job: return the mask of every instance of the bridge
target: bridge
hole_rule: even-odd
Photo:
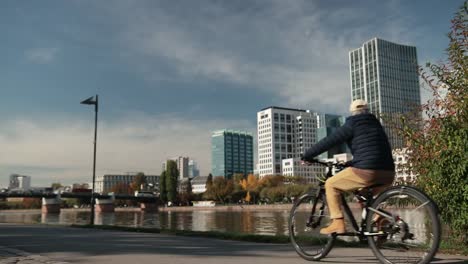
[[[91,200],[91,193],[81,193],[65,192],[60,194],[48,193],[0,193],[0,198],[42,198],[42,213],[59,213],[62,202],[62,198],[74,198]],[[144,197],[120,194],[111,195],[94,193],[95,203],[95,212],[114,212],[114,200],[130,200],[140,202],[140,209],[143,211],[157,211],[158,205],[160,201],[159,197]]]

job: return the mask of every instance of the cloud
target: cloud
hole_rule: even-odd
[[[52,62],[55,58],[58,51],[58,48],[34,48],[25,51],[25,57],[30,61],[34,63],[43,64],[47,64]]]
[[[255,128],[246,120],[192,120],[173,115],[150,116],[142,113],[131,113],[114,122],[102,122],[98,123],[97,168],[97,175],[102,175],[108,173],[121,173],[142,171],[148,174],[159,174],[161,170],[161,165],[164,159],[180,155],[187,156],[196,160],[201,168],[201,173],[206,174],[211,170],[211,131],[218,129],[229,128],[243,129],[252,132]],[[88,181],[92,171],[93,128],[88,121],[64,121],[52,120],[44,121],[23,119],[15,121],[8,121],[0,124],[0,143],[3,155],[0,161],[0,167],[6,167],[20,171],[1,172],[7,175],[11,173],[29,174],[45,183],[59,180],[66,183],[74,181]]]
[[[338,112],[345,112],[347,107],[344,102],[350,102],[348,58],[348,51],[358,47],[365,41],[375,36],[387,37],[396,42],[411,39],[405,15],[393,15],[399,8],[399,2],[391,1],[383,7],[379,5],[380,14],[374,14],[375,6],[356,6],[352,5],[336,8],[314,2],[313,1],[252,1],[248,5],[240,1],[205,1],[194,3],[186,0],[182,6],[163,2],[121,1],[111,7],[100,8],[97,13],[107,12],[109,19],[119,20],[121,45],[128,63],[143,72],[148,80],[171,80],[198,81],[203,80],[229,82],[271,93],[283,100],[285,106],[309,108]]]

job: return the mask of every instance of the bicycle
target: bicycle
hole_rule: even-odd
[[[319,232],[321,228],[329,225],[330,221],[328,214],[324,185],[326,180],[333,176],[332,169],[343,170],[345,165],[334,162],[313,161],[314,162],[327,166],[327,172],[325,177],[319,184],[318,190],[303,195],[296,200],[291,210],[289,218],[289,236],[296,252],[304,259],[310,261],[317,261],[327,256],[339,237],[357,237],[360,243],[367,242],[374,254],[381,263],[389,264],[406,263],[425,264],[430,262],[438,250],[441,235],[440,220],[437,206],[432,199],[423,192],[414,187],[405,185],[393,186],[384,191],[374,198],[372,191],[377,185],[363,188],[354,192],[354,197],[363,205],[362,218],[359,226],[342,193],[341,196],[344,212],[352,226],[353,231],[342,234],[321,235]]]

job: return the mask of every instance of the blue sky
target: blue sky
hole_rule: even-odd
[[[33,185],[47,185],[54,180],[66,183],[90,181],[92,170],[93,110],[78,103],[91,95],[99,94],[101,106],[99,116],[97,174],[142,171],[148,174],[160,174],[162,161],[167,157],[182,155],[193,157],[199,164],[203,175],[210,172],[210,131],[223,128],[238,129],[255,132],[256,112],[262,108],[273,105],[344,114],[350,101],[349,90],[348,51],[375,37],[418,47],[419,64],[444,59],[451,16],[464,1],[325,1],[273,0],[245,1],[241,0],[217,1],[134,1],[130,0],[102,1],[83,0],[69,1],[7,1],[0,1],[0,92],[0,186],[6,186],[8,175],[12,173],[31,175]]]

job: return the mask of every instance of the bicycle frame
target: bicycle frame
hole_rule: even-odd
[[[351,222],[354,232],[348,232],[341,234],[334,234],[334,236],[357,236],[360,241],[366,241],[367,237],[372,236],[381,236],[386,234],[381,232],[377,233],[372,233],[366,232],[366,219],[362,219],[359,226],[343,194],[341,194],[341,200],[344,211],[347,217]],[[323,212],[325,207],[325,203],[322,203],[319,212],[319,217],[314,222],[314,216],[313,211],[314,213],[317,207],[318,200],[326,201],[325,181],[321,181],[319,184],[319,188],[316,194],[316,198],[314,201],[312,208],[311,213],[307,222],[307,226],[314,228],[320,225],[321,220],[323,217]],[[371,211],[386,218],[391,219],[393,223],[396,220],[391,216],[386,213],[371,207],[374,200],[372,191],[369,187],[363,195],[361,191],[355,191],[354,195],[360,202],[364,204],[363,210],[366,210],[366,215]],[[320,163],[327,166],[328,171],[326,175],[326,179],[327,179],[333,176],[332,171],[332,167],[336,165],[332,163]]]

